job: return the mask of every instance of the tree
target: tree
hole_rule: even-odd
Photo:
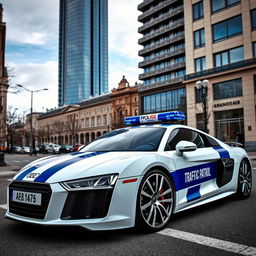
[[[11,150],[12,150],[13,146],[13,138],[15,134],[15,131],[18,126],[19,128],[22,121],[22,119],[20,115],[18,115],[17,110],[18,109],[11,107],[13,106],[9,106],[7,112],[6,122],[7,128],[7,148]]]
[[[61,136],[64,130],[65,126],[65,122],[60,120],[55,120],[53,123],[52,128],[53,132],[57,134],[58,134],[58,142],[59,144],[63,144],[63,142],[61,142],[60,136]]]
[[[75,145],[74,144],[76,143],[75,138],[76,134],[80,127],[78,123],[78,119],[77,121],[76,118],[75,114],[71,114],[67,116],[67,119],[65,127],[67,128],[65,129],[71,133],[71,137],[72,139],[71,144]]]

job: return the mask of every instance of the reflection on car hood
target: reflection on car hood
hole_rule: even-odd
[[[64,156],[60,156],[40,159],[36,161],[31,163],[23,168],[14,178],[14,180],[36,182],[44,182],[51,183],[80,178],[91,176],[101,175],[111,173],[120,173],[125,167],[124,162],[127,162],[127,165],[141,154],[145,154],[145,152],[76,152]],[[122,164],[120,164],[120,160],[124,160],[124,159],[128,161],[122,161]]]

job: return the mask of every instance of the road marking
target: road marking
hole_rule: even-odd
[[[254,247],[250,247],[246,245],[231,242],[213,238],[195,234],[187,232],[176,230],[167,228],[157,233],[164,235],[176,238],[195,243],[227,251],[239,254],[255,256],[256,254],[256,248]]]
[[[0,208],[7,210],[7,204],[2,204],[1,206],[0,204]]]
[[[18,163],[22,161],[17,160],[13,160],[13,162],[14,162]]]

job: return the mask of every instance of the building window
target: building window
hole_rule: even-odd
[[[107,116],[105,114],[103,117],[103,126],[107,126]]]
[[[98,127],[101,126],[101,116],[97,116],[97,125]]]
[[[198,30],[194,32],[194,46],[195,50],[197,48],[204,47],[205,45],[205,37],[204,28],[199,30]]]
[[[256,9],[255,9],[251,11],[251,16],[252,30],[256,30]]]
[[[205,56],[200,58],[195,59],[195,72],[198,72],[206,69],[206,58]]]
[[[254,91],[256,95],[256,75],[254,75]]]
[[[86,124],[85,122],[86,128],[89,128],[89,118],[86,118]]]
[[[193,21],[196,21],[204,17],[203,2],[204,1],[201,1],[193,5]]]
[[[224,65],[229,64],[240,61],[244,59],[244,51],[243,46],[235,48],[229,50],[218,53],[217,52],[214,56],[215,62],[215,67],[216,67]]]
[[[234,110],[223,111],[219,111],[214,113],[215,125],[215,136],[219,139],[223,141],[236,141],[239,133],[239,137],[243,137],[244,135],[244,118],[243,109],[232,109]],[[240,138],[240,144],[241,142],[243,145],[243,141],[242,142]]]
[[[240,3],[240,0],[213,0],[211,1],[212,9],[212,13],[228,8],[236,4]]]
[[[166,92],[159,93],[143,97],[143,107],[144,113],[149,113],[162,111],[171,110],[182,110],[184,111],[186,107],[186,92],[185,88],[181,88],[181,89],[174,90]]]
[[[205,127],[204,126],[204,118],[203,113],[198,113],[200,114],[196,114],[196,128],[203,131]]]
[[[242,34],[242,19],[241,15],[239,15],[237,16],[232,18],[218,23],[213,25],[213,41],[214,43],[231,38]]]
[[[253,57],[256,57],[256,42],[253,42]]]
[[[213,84],[214,94],[214,100],[224,99],[227,98],[238,97],[242,96],[242,78],[238,79]]]
[[[81,121],[81,128],[85,128],[85,123],[83,118]]]
[[[93,116],[91,119],[91,127],[94,127],[95,125],[95,118]]]

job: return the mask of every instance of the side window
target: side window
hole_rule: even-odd
[[[183,140],[192,142],[196,144],[198,148],[203,148],[204,146],[204,141],[200,135],[200,134],[192,130],[183,128],[179,128],[181,129],[176,129],[172,131],[168,139],[165,149],[166,151],[175,150],[177,143]]]
[[[210,147],[219,146],[219,143],[214,139],[210,137],[203,134],[200,134],[203,139],[205,147]]]

